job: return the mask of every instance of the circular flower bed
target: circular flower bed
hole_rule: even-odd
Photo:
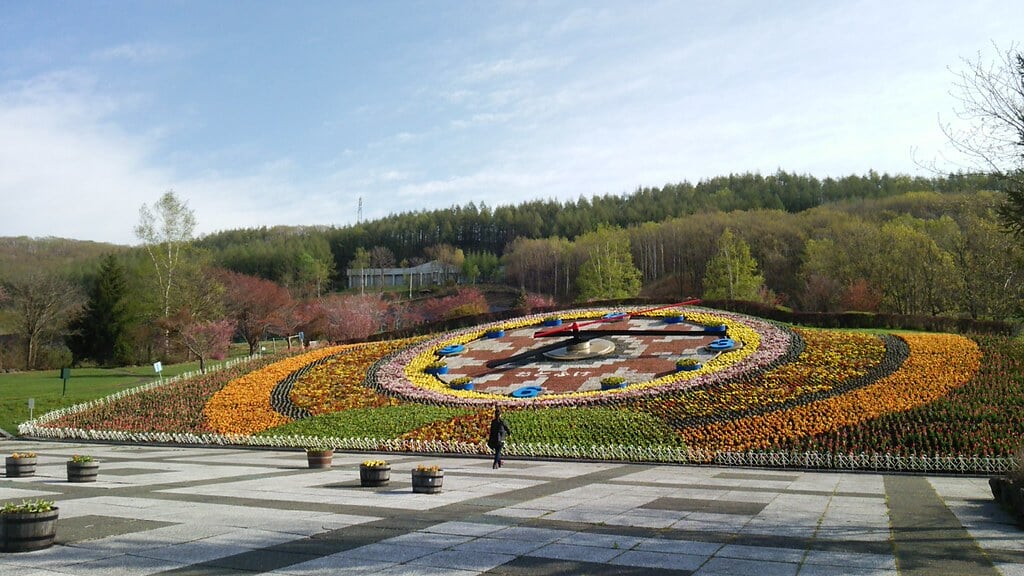
[[[541,359],[518,363],[513,367],[486,368],[482,359],[472,359],[472,352],[490,330],[501,328],[507,332],[500,357],[523,351],[508,341],[518,338],[520,347],[527,350],[556,342],[558,338],[533,338],[534,333],[541,329],[545,316],[528,316],[450,333],[398,352],[380,363],[369,375],[368,383],[384,393],[415,401],[451,405],[508,405],[578,406],[652,395],[729,381],[765,369],[801,345],[792,332],[775,324],[745,315],[688,307],[686,317],[696,331],[706,328],[715,334],[705,335],[708,343],[721,339],[718,326],[725,326],[734,345],[727,351],[704,350],[707,355],[700,371],[676,372],[675,363],[679,353],[663,357],[647,352],[640,361],[629,349],[638,340],[655,342],[692,337],[686,331],[672,332],[662,319],[677,311],[659,311],[635,317],[637,321],[663,326],[667,338],[649,335],[617,337],[631,340],[613,358],[597,358],[596,362],[559,364]],[[437,359],[437,351],[455,345],[462,345],[466,352],[457,359],[449,359],[450,375],[473,376],[476,390],[454,390],[424,372],[424,368]],[[600,380],[610,362],[621,364],[633,385],[601,391]],[[607,309],[579,309],[564,311],[561,315],[565,323],[584,323],[608,315]],[[502,393],[486,392],[486,382],[500,377],[509,380]],[[511,396],[512,392],[524,385],[532,385],[545,389],[543,394]],[[551,381],[561,382],[574,376],[581,381],[578,389],[560,390]],[[642,362],[663,362],[661,368],[635,370],[632,364]],[[657,354],[667,354],[666,349],[683,349],[686,341],[668,345]],[[628,330],[621,321],[610,324],[617,330]],[[573,335],[570,328],[564,334],[564,339]]]

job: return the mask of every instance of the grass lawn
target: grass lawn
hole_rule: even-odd
[[[32,414],[37,417],[49,411],[99,398],[153,381],[156,375],[151,365],[118,368],[72,368],[65,395],[63,381],[60,377],[60,369],[0,374],[0,428],[13,435],[17,434],[18,424],[29,419],[28,399],[33,398],[35,402]],[[197,362],[170,365],[164,364],[162,374],[165,379],[189,371],[197,371],[199,367]],[[248,353],[248,346],[236,344],[232,346],[230,357],[242,356]],[[272,345],[269,341],[266,345],[268,352],[273,350]],[[208,367],[219,362],[207,362]]]

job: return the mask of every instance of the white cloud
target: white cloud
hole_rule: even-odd
[[[90,83],[78,75],[48,75],[0,94],[0,204],[3,224],[0,235],[57,236],[125,243],[130,241],[140,205],[147,196],[159,197],[166,181],[159,172],[147,167],[145,157],[152,143],[125,133],[105,120],[105,115],[118,106],[113,99],[93,96],[80,88]]]
[[[97,60],[116,61],[124,61],[136,64],[148,64],[157,63],[179,56],[179,50],[168,45],[142,42],[117,45],[98,50],[92,53],[92,57]]]

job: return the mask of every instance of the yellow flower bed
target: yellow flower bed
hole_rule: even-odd
[[[271,393],[276,385],[291,373],[314,361],[340,352],[349,346],[336,346],[314,350],[307,353],[287,358],[233,380],[209,399],[203,412],[210,428],[219,434],[251,435],[273,427],[288,423],[290,419],[278,413],[271,407],[270,400]]]
[[[910,356],[899,370],[869,385],[846,394],[767,414],[684,429],[679,431],[688,446],[709,451],[742,451],[768,448],[775,440],[820,434],[889,414],[906,411],[933,401],[968,382],[979,369],[982,355],[975,342],[962,336],[947,334],[900,334],[910,347]]]

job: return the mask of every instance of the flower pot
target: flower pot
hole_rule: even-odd
[[[666,324],[678,324],[683,322],[685,316],[668,316],[663,319]]]
[[[448,373],[448,366],[442,366],[440,367],[429,367],[424,370],[425,373],[435,375],[442,375]]]
[[[699,364],[687,365],[676,365],[676,372],[685,371],[694,371],[699,369],[703,366]]]
[[[37,457],[22,457],[20,458],[6,457],[6,477],[27,477],[35,475],[37,461]]]
[[[0,514],[2,521],[2,537],[4,552],[22,552],[40,550],[52,546],[55,537],[58,514],[57,507],[45,512],[9,513]]]
[[[610,380],[601,380],[601,390],[607,390],[624,388],[629,384],[623,379],[622,381]]]
[[[313,451],[307,451],[308,468],[329,468],[332,466],[333,450],[315,450]]]
[[[547,319],[543,320],[543,325],[551,327],[558,326],[562,325],[562,319],[558,318],[554,318],[552,319]]]
[[[450,387],[455,390],[474,390],[474,382],[466,382],[464,383],[453,383]]]
[[[68,482],[73,482],[77,483],[86,482],[95,482],[97,478],[99,463],[98,461],[84,462],[67,461],[67,478]]]
[[[444,477],[444,470],[439,470],[435,471],[414,469],[412,472],[412,491],[415,493],[425,493],[429,494],[440,493]]]
[[[437,352],[438,355],[447,356],[460,354],[465,351],[464,345],[460,344],[456,344],[452,345],[449,345],[442,348]]]
[[[1001,494],[1005,484],[1006,484],[1006,479],[1003,477],[989,477],[989,483],[990,489],[996,502],[1001,502]]]
[[[371,467],[360,465],[360,484],[364,487],[375,487],[384,486],[389,483],[391,466],[375,466]]]
[[[485,336],[490,339],[496,339],[505,336],[505,330],[492,330],[485,332]]]

